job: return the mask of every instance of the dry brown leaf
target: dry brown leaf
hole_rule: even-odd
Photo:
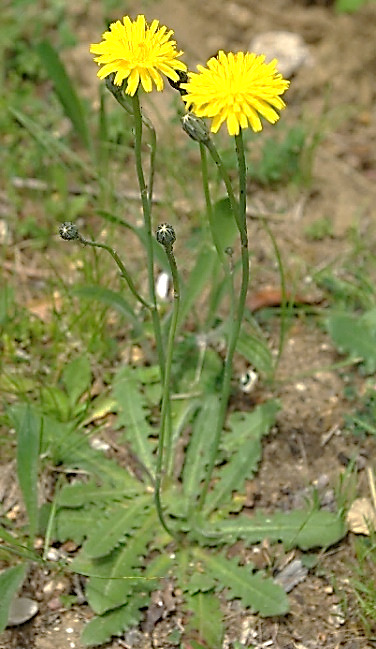
[[[356,534],[370,535],[370,529],[376,529],[376,513],[369,498],[358,498],[353,502],[347,515],[347,522],[350,531]]]

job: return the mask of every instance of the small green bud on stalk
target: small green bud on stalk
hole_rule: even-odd
[[[60,237],[64,240],[76,240],[80,238],[79,232],[77,227],[74,223],[70,222],[64,222],[60,225],[59,230]]]
[[[176,240],[176,237],[174,229],[170,224],[164,223],[159,225],[156,231],[156,238],[158,242],[166,248],[171,249],[173,245]]]
[[[205,144],[209,142],[210,138],[209,131],[203,119],[194,115],[193,113],[186,113],[182,118],[182,126],[184,131],[194,140],[201,143]]]

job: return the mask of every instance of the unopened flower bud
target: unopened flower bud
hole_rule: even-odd
[[[192,113],[186,113],[182,118],[182,126],[184,131],[194,140],[205,144],[209,141],[210,137],[209,131],[205,122],[202,118],[198,117]]]
[[[70,222],[65,222],[60,225],[59,229],[59,233],[62,239],[67,240],[74,240],[79,239],[79,232],[77,227],[74,223]]]
[[[174,228],[170,224],[164,223],[158,226],[156,233],[156,238],[159,243],[165,247],[170,248],[172,247],[176,239]]]

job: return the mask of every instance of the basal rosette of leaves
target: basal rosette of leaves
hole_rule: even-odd
[[[240,539],[250,546],[266,539],[304,550],[331,545],[340,539],[345,531],[341,517],[324,511],[310,510],[271,513],[258,511],[253,517],[242,512],[244,483],[257,472],[262,452],[262,439],[273,425],[279,406],[274,400],[264,403],[251,412],[233,412],[228,419],[228,430],[221,447],[220,465],[216,469],[204,510],[198,516],[196,508],[209,456],[213,422],[218,411],[218,400],[209,389],[203,397],[188,403],[175,401],[173,416],[182,428],[191,420],[192,428],[185,459],[176,483],[164,491],[164,502],[186,541],[181,545],[171,540],[159,523],[153,503],[152,484],[155,471],[155,429],[150,423],[151,412],[160,397],[156,368],[126,368],[119,369],[114,382],[109,408],[117,413],[117,428],[131,459],[129,467],[121,467],[85,442],[79,432],[71,434],[59,450],[58,440],[64,430],[50,419],[46,420],[49,444],[71,472],[85,470],[86,478],[64,485],[57,496],[51,540],[62,543],[70,539],[82,547],[68,568],[86,577],[85,595],[95,615],[83,630],[82,641],[89,645],[99,645],[139,623],[142,619],[152,592],[162,587],[166,578],[183,593],[184,606],[193,614],[189,628],[201,629],[203,642],[216,642],[219,648],[225,629],[218,595],[222,593],[229,599],[239,599],[243,606],[263,616],[285,615],[289,608],[287,595],[270,575],[256,570],[252,564],[240,565],[237,558],[227,558],[227,549]],[[20,436],[25,420],[19,411],[13,417]],[[205,371],[211,374],[214,366],[211,362]],[[209,615],[211,625],[204,624]],[[206,386],[208,377],[202,378]]]

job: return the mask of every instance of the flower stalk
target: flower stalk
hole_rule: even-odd
[[[166,350],[166,356],[164,376],[163,381],[160,426],[160,430],[158,439],[157,462],[155,484],[155,503],[160,521],[165,530],[172,536],[176,538],[176,534],[170,527],[166,521],[163,511],[161,500],[161,487],[163,472],[164,456],[167,464],[171,453],[171,428],[168,424],[171,394],[170,389],[172,362],[175,338],[179,314],[180,298],[180,286],[178,270],[173,250],[173,245],[175,241],[175,233],[172,227],[168,224],[163,224],[158,227],[156,234],[157,241],[164,247],[170,268],[173,285],[173,308]]]
[[[244,314],[245,304],[249,281],[249,263],[248,240],[246,220],[246,169],[242,130],[236,137],[236,145],[239,179],[239,201],[237,203],[230,179],[215,146],[211,140],[205,143],[220,172],[226,188],[240,236],[242,268],[242,275],[240,293],[237,308],[235,314],[232,277],[230,287],[232,284],[229,324],[229,332],[220,399],[220,407],[215,430],[213,443],[211,447],[209,461],[204,482],[199,501],[199,509],[203,510],[219,449],[220,440],[226,417],[231,388],[231,382],[233,367],[233,360]]]

